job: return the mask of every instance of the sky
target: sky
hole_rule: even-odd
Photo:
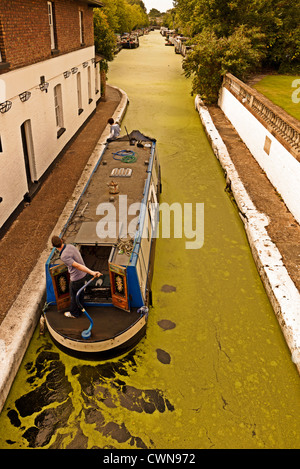
[[[164,12],[171,8],[173,8],[173,0],[143,0],[148,12],[153,8],[155,8],[161,12]]]

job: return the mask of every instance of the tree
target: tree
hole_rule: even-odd
[[[104,11],[107,17],[109,24],[111,28],[115,33],[122,34],[126,32],[131,32],[135,28],[139,28],[148,26],[149,22],[148,17],[145,11],[145,7],[143,2],[139,0],[104,0]]]
[[[106,61],[112,61],[114,57],[114,53],[116,46],[116,40],[115,35],[113,31],[110,27],[105,12],[100,9],[95,9],[94,14],[94,28],[95,44],[95,48],[97,53],[103,56]]]
[[[256,29],[248,30],[242,25],[231,36],[218,38],[215,32],[208,28],[204,29],[200,34],[193,38],[193,48],[188,54],[183,62],[183,67],[186,77],[193,77],[192,86],[194,92],[200,95],[208,104],[216,103],[223,76],[228,72],[232,73],[240,79],[244,79],[253,68],[259,65],[265,53],[258,48],[253,47],[252,41],[260,41],[261,35]]]
[[[130,32],[134,29],[142,27],[148,26],[149,22],[145,7],[143,1],[139,0],[103,0],[104,7],[100,9],[98,8],[94,10],[94,36],[96,52],[103,57],[101,63],[101,73],[102,77],[101,82],[104,86],[108,67],[108,62],[113,60],[116,48],[116,33]]]
[[[176,29],[176,11],[175,9],[171,9],[164,13],[163,16],[163,26],[164,26],[171,30]]]
[[[153,18],[158,17],[159,17],[163,14],[160,11],[154,8],[152,8],[149,12],[149,17]]]
[[[100,9],[95,9],[94,14],[94,31],[95,49],[97,53],[103,57],[100,63],[101,87],[101,94],[105,99],[106,89],[106,74],[108,70],[108,61],[112,61],[114,57],[114,53],[116,46],[116,39],[115,35],[113,31],[110,27],[105,12]]]
[[[130,15],[130,31],[134,30],[139,28],[148,26],[149,22],[147,14],[144,12],[140,5],[136,4],[132,4],[134,5],[129,5],[128,11],[128,15]]]
[[[136,5],[138,5],[144,13],[147,13],[147,10],[143,1],[141,0],[127,0],[129,4]]]
[[[183,34],[193,37],[201,33],[206,28],[210,28],[218,38],[231,36],[239,27],[244,26],[250,30],[256,27],[264,36],[264,46],[266,51],[265,64],[269,66],[274,66],[280,70],[281,68],[299,70],[300,64],[300,10],[291,0],[175,0],[176,19],[179,27]]]
[[[173,21],[182,33],[192,38],[193,49],[183,63],[186,76],[193,76],[193,90],[200,93],[210,102],[216,102],[221,79],[227,71],[244,80],[261,65],[274,67],[280,71],[286,71],[300,72],[300,10],[289,0],[174,0],[176,14]]]

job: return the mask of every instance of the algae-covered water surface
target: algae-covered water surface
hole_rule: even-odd
[[[135,50],[123,50],[110,66],[109,83],[125,90],[130,102],[122,127],[130,131],[136,129],[156,139],[162,168],[162,203],[202,205],[204,213],[201,223],[202,234],[191,249],[187,249],[187,236],[176,237],[172,230],[169,238],[160,236],[157,240],[153,286],[153,301],[146,335],[135,349],[118,358],[99,362],[89,362],[66,356],[54,346],[48,334],[42,336],[36,331],[0,418],[0,448],[106,448],[129,449],[144,448],[155,449],[248,448],[300,448],[300,398],[299,377],[256,269],[236,207],[226,192],[224,176],[207,140],[190,94],[190,83],[182,74],[181,57],[174,54],[173,48],[164,46],[164,40],[157,31],[140,39],[141,47]]]

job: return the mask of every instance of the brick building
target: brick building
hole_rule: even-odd
[[[100,82],[99,65],[95,60],[93,25],[93,8],[102,6],[99,0],[1,0],[0,5],[0,228],[24,200],[31,197],[38,187],[42,177],[57,157],[95,109],[97,101],[100,97]]]

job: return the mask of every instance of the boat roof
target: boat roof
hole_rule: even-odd
[[[120,238],[134,238],[137,227],[135,223],[130,222],[138,219],[139,211],[134,211],[133,215],[128,215],[128,207],[133,204],[142,202],[144,194],[146,180],[149,176],[150,161],[153,157],[153,150],[156,140],[146,136],[137,129],[108,143],[101,156],[86,187],[77,204],[65,228],[63,235],[64,242],[82,245],[116,245]],[[99,236],[98,224],[101,219],[105,219],[105,232],[109,232],[109,236]],[[115,194],[110,193],[111,183],[117,184],[119,193]],[[124,206],[126,197],[120,198],[121,195],[128,197]],[[127,156],[126,161],[122,160],[123,156]]]

